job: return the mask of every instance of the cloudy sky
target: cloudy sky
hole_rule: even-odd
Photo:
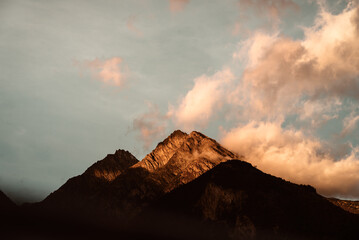
[[[139,160],[175,129],[186,131],[198,130],[222,143],[227,148],[245,156],[246,160],[264,171],[297,183],[314,185],[322,195],[354,199],[359,199],[359,9],[356,1],[330,0],[213,0],[209,1],[193,0],[69,1],[0,0],[0,189],[19,202],[40,200],[63,184],[68,178],[80,174],[91,164],[118,149],[130,150]]]

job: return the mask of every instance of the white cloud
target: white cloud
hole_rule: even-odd
[[[313,136],[316,130],[332,119],[339,118],[339,114],[345,114],[343,110],[345,102],[350,100],[355,102],[359,101],[359,8],[355,8],[355,4],[350,2],[347,8],[337,15],[329,13],[322,4],[314,26],[304,29],[304,40],[295,40],[284,36],[277,32],[270,34],[258,31],[252,34],[250,38],[240,44],[240,50],[233,54],[234,61],[246,64],[239,81],[233,81],[235,70],[228,68],[210,77],[204,75],[196,79],[193,87],[180,102],[178,107],[172,107],[171,112],[174,122],[187,130],[196,127],[205,127],[222,105],[230,109],[237,114],[227,115],[239,124],[234,128],[223,132],[222,144],[241,155],[264,171],[298,183],[311,184],[317,188],[321,194],[359,197],[359,148],[351,147],[351,152],[346,155],[342,143],[332,149],[328,149],[329,144]],[[353,115],[344,119],[342,137],[356,127],[359,116]],[[296,124],[283,126],[284,121],[295,114]]]
[[[322,10],[313,27],[305,29],[305,39],[301,41],[283,37],[278,34],[268,35],[261,33],[256,33],[243,44],[243,48],[234,57],[242,56],[246,53],[248,64],[243,74],[241,82],[232,94],[232,104],[247,105],[248,117],[271,117],[296,112],[304,99],[313,101],[319,99],[348,97],[359,98],[359,44],[357,44],[358,35],[357,26],[353,19],[357,19],[358,9],[348,7],[341,14],[335,15]]]
[[[305,137],[301,131],[293,129],[283,130],[279,122],[256,122],[252,121],[245,125],[232,129],[228,132],[223,132],[222,144],[229,149],[241,155],[245,156],[245,160],[255,165],[262,171],[278,176],[296,183],[306,184],[310,184],[316,187],[320,194],[329,195],[359,197],[359,160],[357,156],[359,152],[359,148],[353,148],[350,154],[338,160],[333,159],[325,150],[319,140],[313,138]]]
[[[202,75],[194,80],[195,83],[193,88],[187,93],[185,97],[181,99],[178,107],[170,107],[169,113],[173,118],[176,125],[181,127],[188,131],[193,130],[198,127],[202,128],[206,126],[213,114],[221,105],[221,104],[226,97],[225,92],[228,91],[226,88],[234,78],[234,76],[228,67],[211,76]]]

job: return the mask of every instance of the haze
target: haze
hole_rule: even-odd
[[[300,184],[312,184],[322,195],[354,199],[359,199],[359,141],[358,137],[359,101],[359,10],[357,1],[233,0],[215,1],[173,0],[153,1],[147,0],[125,1],[18,1],[2,0],[0,7],[0,188],[17,202],[41,200],[64,183],[69,178],[82,173],[91,164],[120,148],[129,151],[139,159],[152,150],[156,144],[176,129],[187,131],[198,130],[219,141],[227,148],[245,156],[246,160],[266,172]]]

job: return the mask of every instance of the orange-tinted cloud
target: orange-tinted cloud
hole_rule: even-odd
[[[234,74],[227,68],[218,72],[211,76],[202,75],[194,80],[194,87],[187,93],[185,97],[180,100],[180,104],[177,108],[171,107],[169,113],[173,118],[176,125],[188,131],[194,130],[196,128],[201,128],[205,127],[215,111],[221,106],[221,103],[225,97],[226,88],[234,78]]]
[[[246,22],[252,16],[256,16],[256,19],[260,18],[264,21],[264,25],[268,27],[276,28],[281,21],[281,17],[282,17],[289,11],[299,11],[300,7],[292,0],[274,0],[276,1],[270,0],[241,0],[238,2],[240,18],[239,22]]]
[[[248,104],[251,115],[274,116],[280,114],[284,114],[297,109],[297,105],[303,96],[315,101],[320,98],[328,98],[353,97],[359,99],[359,86],[357,80],[359,73],[359,44],[357,44],[358,31],[352,20],[357,16],[357,9],[347,8],[343,13],[336,15],[323,11],[313,27],[305,29],[305,39],[301,41],[283,37],[277,34],[269,35],[262,33],[258,33],[241,45],[245,48],[233,57],[246,56],[248,65],[243,75],[241,83],[233,94],[232,103]]]
[[[138,29],[135,25],[136,20],[137,20],[136,16],[130,16],[127,21],[126,24],[127,28],[132,32],[136,34],[137,36],[141,37],[143,36],[143,32]]]
[[[161,114],[157,106],[147,101],[148,110],[149,111],[135,118],[133,122],[132,130],[138,132],[139,139],[143,141],[144,145],[144,149],[148,150],[152,143],[157,140],[161,137],[163,137],[167,126],[167,122],[168,116]]]
[[[241,155],[245,156],[245,160],[255,165],[262,171],[278,176],[296,183],[305,184],[310,184],[316,187],[320,194],[331,196],[359,197],[359,160],[358,158],[359,148],[352,148],[351,153],[336,160],[328,154],[326,150],[318,140],[314,138],[306,137],[301,131],[293,129],[283,130],[279,123],[267,122],[256,122],[252,121],[245,125],[240,126],[224,133],[221,142],[227,148]]]
[[[294,40],[277,34],[266,34],[262,32],[257,32],[249,39],[241,44],[241,50],[232,56],[236,59],[246,60],[247,66],[235,91],[229,93],[230,104],[241,109],[241,123],[237,127],[223,132],[222,143],[230,149],[246,157],[246,159],[264,171],[297,183],[310,184],[316,187],[320,193],[327,195],[337,195],[347,197],[359,197],[359,147],[351,147],[351,151],[345,155],[333,157],[330,152],[326,143],[312,136],[309,131],[282,126],[286,117],[296,113],[301,121],[309,121],[310,127],[314,129],[329,120],[338,117],[339,110],[343,108],[343,100],[349,98],[359,101],[359,57],[358,30],[357,26],[358,10],[350,3],[342,13],[335,15],[327,12],[323,6],[314,26],[305,29],[305,36],[303,40]],[[343,137],[355,128],[359,118],[355,113],[344,119],[342,131],[337,133]],[[336,146],[332,146],[332,151],[336,151]]]
[[[169,0],[169,5],[170,11],[174,13],[177,12],[183,11],[183,10],[185,7],[189,2],[189,0]]]
[[[312,136],[313,132],[328,121],[337,118],[346,100],[359,101],[359,59],[358,28],[359,10],[350,2],[347,8],[335,15],[328,12],[322,6],[314,26],[304,29],[304,37],[301,41],[286,37],[277,32],[270,34],[260,31],[254,32],[250,38],[240,44],[240,50],[233,54],[234,62],[240,62],[245,65],[244,71],[237,81],[233,74],[237,69],[226,68],[229,74],[225,78],[214,75],[209,77],[203,75],[194,81],[194,86],[171,112],[175,123],[185,129],[206,126],[214,117],[220,106],[224,106],[236,114],[230,115],[230,121],[238,121],[237,127],[223,131],[222,143],[227,147],[246,157],[247,161],[251,162],[262,170],[297,183],[312,184],[323,194],[359,197],[359,147],[351,147],[350,153],[346,151],[351,145],[328,148],[329,144]],[[346,134],[356,128],[359,118],[356,113],[344,119],[342,130],[338,129],[336,137]],[[296,128],[289,125],[285,120],[294,115],[296,119]],[[232,79],[225,82],[218,79]]]
[[[128,74],[128,70],[126,66],[123,66],[123,60],[118,57],[114,57],[109,59],[103,60],[97,59],[90,61],[76,62],[75,64],[82,69],[89,69],[94,77],[99,80],[109,85],[119,86],[123,86],[126,80]]]

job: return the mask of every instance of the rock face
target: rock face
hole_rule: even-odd
[[[166,164],[176,151],[183,143],[188,135],[180,130],[176,130],[168,137],[162,142],[160,142],[157,146],[150,154],[146,155],[144,159],[134,166],[135,167],[141,167],[145,169],[150,172],[152,172]]]
[[[127,151],[122,150],[118,150],[113,154],[108,154],[104,159],[97,162],[91,166],[85,171],[84,175],[90,175],[99,178],[101,178],[109,182],[113,180],[124,171],[133,165],[138,163],[138,160],[132,154]]]
[[[182,144],[174,153],[164,166],[153,173],[151,177],[161,182],[166,193],[181,185],[188,183],[220,163],[239,157],[237,155],[222,147],[214,140],[198,132],[194,131],[187,136]]]
[[[354,214],[359,214],[359,201],[354,201],[344,200],[333,198],[328,198],[329,201],[345,210]]]
[[[348,213],[333,205],[323,197],[317,194],[313,187],[293,184],[284,180],[264,173],[245,162],[238,160],[222,163],[191,182],[172,191],[143,211],[141,215],[136,218],[133,229],[144,236],[151,235],[158,239],[277,239],[359,239],[359,231],[357,227],[359,223],[358,216]]]
[[[110,187],[103,192],[102,196],[111,200],[107,204],[107,212],[111,213],[124,218],[132,217],[136,215],[146,206],[168,192],[176,188],[193,180],[207,171],[220,163],[231,159],[238,158],[238,156],[222,147],[214,140],[198,132],[194,132],[187,134],[177,130],[162,142],[157,145],[157,147],[140,162],[131,167],[112,182]]]
[[[139,163],[130,153],[123,151],[117,151],[114,155],[109,155],[104,159],[96,163],[86,170],[84,174],[71,179],[56,191],[43,201],[42,205],[55,207],[58,209],[66,209],[71,212],[84,211],[89,208],[96,212],[113,217],[125,219],[135,216],[146,206],[168,192],[178,187],[191,181],[220,163],[231,159],[238,158],[238,156],[219,145],[216,141],[198,132],[193,132],[188,134],[178,130],[174,132],[162,142],[158,144],[156,148],[141,161]]]

